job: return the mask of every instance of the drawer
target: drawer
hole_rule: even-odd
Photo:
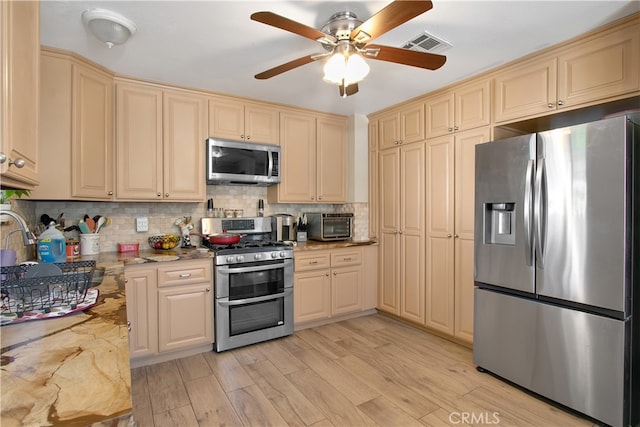
[[[330,255],[327,251],[326,253],[313,253],[301,255],[295,255],[294,259],[296,272],[312,270],[326,268],[330,268]]]
[[[210,259],[205,261],[186,261],[168,262],[158,268],[158,287],[163,287],[189,284],[207,282],[212,283],[212,273],[213,263]]]
[[[337,267],[356,265],[361,264],[362,260],[362,252],[359,248],[357,249],[353,249],[336,251],[332,251],[331,256],[331,267]]]

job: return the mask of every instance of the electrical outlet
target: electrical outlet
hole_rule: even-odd
[[[139,232],[148,232],[149,228],[149,226],[148,217],[137,217],[136,220],[136,231]]]

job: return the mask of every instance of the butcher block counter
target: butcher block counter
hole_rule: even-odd
[[[3,427],[18,426],[48,426],[52,425],[79,426],[95,425],[102,426],[128,425],[132,412],[131,387],[124,279],[124,264],[211,257],[211,253],[180,249],[175,251],[143,251],[134,254],[103,253],[99,255],[80,258],[84,260],[95,260],[97,268],[105,268],[104,281],[96,287],[100,292],[95,305],[87,310],[60,317],[9,324],[0,327],[1,357],[0,383],[1,387],[1,422]]]

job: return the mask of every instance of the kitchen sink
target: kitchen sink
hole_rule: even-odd
[[[98,286],[102,283],[104,276],[105,272],[105,268],[103,267],[96,267],[94,271],[92,278],[90,287],[93,287]]]

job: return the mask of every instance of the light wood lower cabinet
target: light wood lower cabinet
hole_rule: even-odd
[[[166,353],[176,352],[210,344],[214,342],[212,275],[213,264],[210,258],[199,260],[192,260],[125,266],[125,286],[127,302],[127,315],[130,331],[129,338],[130,356],[132,360],[147,357],[151,360],[156,356]]]
[[[294,322],[297,326],[308,322],[325,320],[339,316],[352,314],[375,308],[376,301],[375,292],[377,277],[367,272],[376,268],[377,254],[377,248],[372,246],[322,250],[297,251],[295,255],[294,296]]]

